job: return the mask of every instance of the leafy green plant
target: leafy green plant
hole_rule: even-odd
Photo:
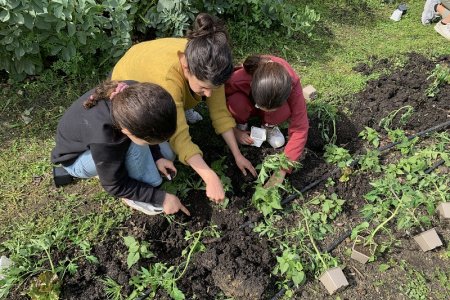
[[[450,84],[450,69],[448,65],[445,65],[437,64],[431,73],[427,78],[427,80],[432,80],[431,84],[429,86],[426,90],[426,95],[429,97],[435,97],[439,92],[441,86],[445,84]]]
[[[359,133],[359,137],[360,137],[365,140],[371,144],[376,148],[378,148],[380,144],[380,134],[375,130],[371,128],[366,126],[364,130]]]
[[[329,144],[325,146],[325,150],[324,157],[326,162],[331,163],[336,163],[338,167],[342,170],[342,174],[338,181],[345,182],[349,180],[349,176],[352,172],[352,169],[350,167],[353,162],[353,160],[348,150],[337,146],[333,144]]]
[[[286,187],[281,184],[267,188],[264,185],[267,180],[273,173],[277,172],[281,169],[297,168],[300,164],[298,162],[294,162],[288,159],[284,153],[277,153],[279,154],[270,155],[265,158],[262,164],[256,181],[257,185],[254,193],[252,197],[252,202],[258,210],[262,212],[265,218],[276,210],[282,209],[281,204],[281,194],[280,190],[286,190]]]
[[[129,269],[130,268],[136,263],[138,262],[141,257],[146,258],[156,257],[155,256],[148,248],[149,248],[149,244],[143,240],[140,244],[133,236],[125,236],[127,237],[123,237],[125,245],[128,247],[127,265]]]
[[[85,60],[100,55],[101,62],[120,56],[131,44],[131,32],[135,9],[135,2],[128,3],[124,0],[105,0],[100,4],[92,0],[74,0],[58,1],[40,0],[32,1],[6,0],[1,4],[0,19],[0,69],[6,70],[13,78],[22,79],[25,74],[31,75],[40,73],[43,69],[45,60],[58,60],[69,61],[79,54],[86,56]]]
[[[273,273],[277,275],[284,276],[287,281],[293,280],[295,286],[297,287],[304,282],[306,278],[303,265],[302,260],[298,253],[297,249],[290,247],[286,245],[282,246],[283,250],[282,255],[277,257],[277,264],[273,272]]]

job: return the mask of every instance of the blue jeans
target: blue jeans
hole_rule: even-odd
[[[125,158],[125,164],[129,177],[139,181],[144,182],[153,186],[158,186],[163,182],[148,145],[141,146],[131,142]],[[97,176],[97,172],[93,158],[90,150],[87,150],[79,156],[75,162],[70,166],[64,168],[71,176],[79,178],[88,178]],[[164,142],[159,144],[161,152],[164,158],[174,161],[175,155],[168,142]]]

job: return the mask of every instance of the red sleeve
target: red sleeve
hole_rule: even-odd
[[[285,148],[285,153],[289,159],[293,161],[297,161],[301,155],[304,149],[307,139],[308,134],[309,124],[307,113],[306,103],[302,92],[302,88],[299,77],[297,77],[294,83],[293,89],[288,99],[288,103],[291,110],[291,114],[289,128],[288,130],[289,138],[288,142]]]

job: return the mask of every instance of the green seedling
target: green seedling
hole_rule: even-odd
[[[185,296],[182,291],[177,288],[175,277],[175,267],[173,266],[168,267],[163,263],[157,263],[152,265],[149,269],[142,267],[138,274],[134,276],[130,279],[130,285],[134,287],[133,292],[129,295],[127,299],[135,299],[141,295],[145,290],[150,289],[151,291],[148,297],[154,298],[159,288],[163,288],[169,295],[172,299],[179,300],[184,300]]]
[[[426,95],[429,97],[434,97],[439,93],[440,89],[440,87],[444,85],[445,84],[449,84],[450,82],[450,68],[446,65],[437,64],[431,73],[427,78],[427,80],[432,80],[431,84],[429,86],[426,90]]]
[[[387,231],[385,227],[388,223],[396,217],[402,207],[402,199],[399,199],[392,188],[390,188],[392,194],[398,201],[396,202],[394,211],[377,226],[373,229],[367,237],[362,237],[358,236],[360,231],[369,228],[369,222],[364,222],[354,228],[352,232],[351,238],[355,240],[353,251],[356,252],[354,256],[352,254],[352,258],[358,257],[358,252],[363,256],[367,256],[358,260],[363,263],[367,261],[374,261],[378,245],[375,241],[375,237],[378,232],[383,229]],[[367,250],[368,248],[367,254],[363,252],[357,251],[354,247],[361,243]],[[393,200],[389,202],[394,203]]]
[[[143,240],[140,244],[133,236],[125,236],[127,237],[123,237],[125,245],[126,245],[128,249],[127,264],[128,268],[130,268],[135,264],[138,262],[141,257],[146,258],[156,257],[155,256],[149,249],[149,244]]]
[[[337,113],[338,111],[336,107],[331,104],[327,102],[321,101],[314,101],[309,103],[308,107],[308,114],[311,119],[317,117],[318,121],[318,127],[320,131],[321,136],[326,143],[334,144],[337,138],[336,129]],[[331,123],[331,129],[329,124]]]
[[[392,129],[391,127],[393,124],[394,119],[398,116],[398,127],[404,126],[410,119],[413,115],[414,109],[411,105],[406,105],[396,110],[391,112],[385,117],[380,120],[379,125],[381,127],[388,131]]]
[[[325,161],[329,163],[336,164],[342,170],[342,174],[339,180],[341,182],[345,182],[349,180],[349,177],[352,172],[350,167],[353,161],[353,160],[348,150],[338,146],[331,144],[325,145],[325,151],[324,155]]]
[[[287,282],[292,280],[296,288],[306,280],[305,273],[301,257],[299,256],[298,251],[295,247],[292,248],[286,245],[281,247],[283,251],[281,256],[277,256],[277,264],[273,272],[276,275],[284,276]]]

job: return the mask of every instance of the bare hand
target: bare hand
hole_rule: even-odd
[[[252,145],[254,141],[253,140],[250,136],[250,131],[243,131],[237,128],[233,128],[234,132],[234,134],[238,143],[245,145]]]
[[[156,163],[158,170],[166,177],[170,180],[174,178],[172,177],[176,177],[173,174],[177,175],[176,174],[177,171],[172,161],[164,158],[162,158],[158,160],[157,159]]]
[[[172,194],[166,193],[166,195],[163,202],[163,210],[165,214],[174,214],[181,210],[184,213],[189,216],[190,216],[190,212],[189,211],[180,201],[178,197]]]
[[[221,182],[219,178],[215,172],[211,170],[211,172],[208,176],[205,181],[206,187],[206,194],[208,198],[212,201],[216,203],[218,203],[222,202],[225,198],[225,193]]]
[[[274,172],[267,182],[264,186],[266,188],[274,187],[275,186],[279,184],[282,184],[286,175],[286,171],[282,170],[277,171],[279,172]]]
[[[257,175],[257,173],[255,169],[249,160],[248,160],[242,155],[236,158],[236,164],[243,174],[245,176],[247,175],[247,171],[246,170],[250,171],[250,172],[255,178]]]

